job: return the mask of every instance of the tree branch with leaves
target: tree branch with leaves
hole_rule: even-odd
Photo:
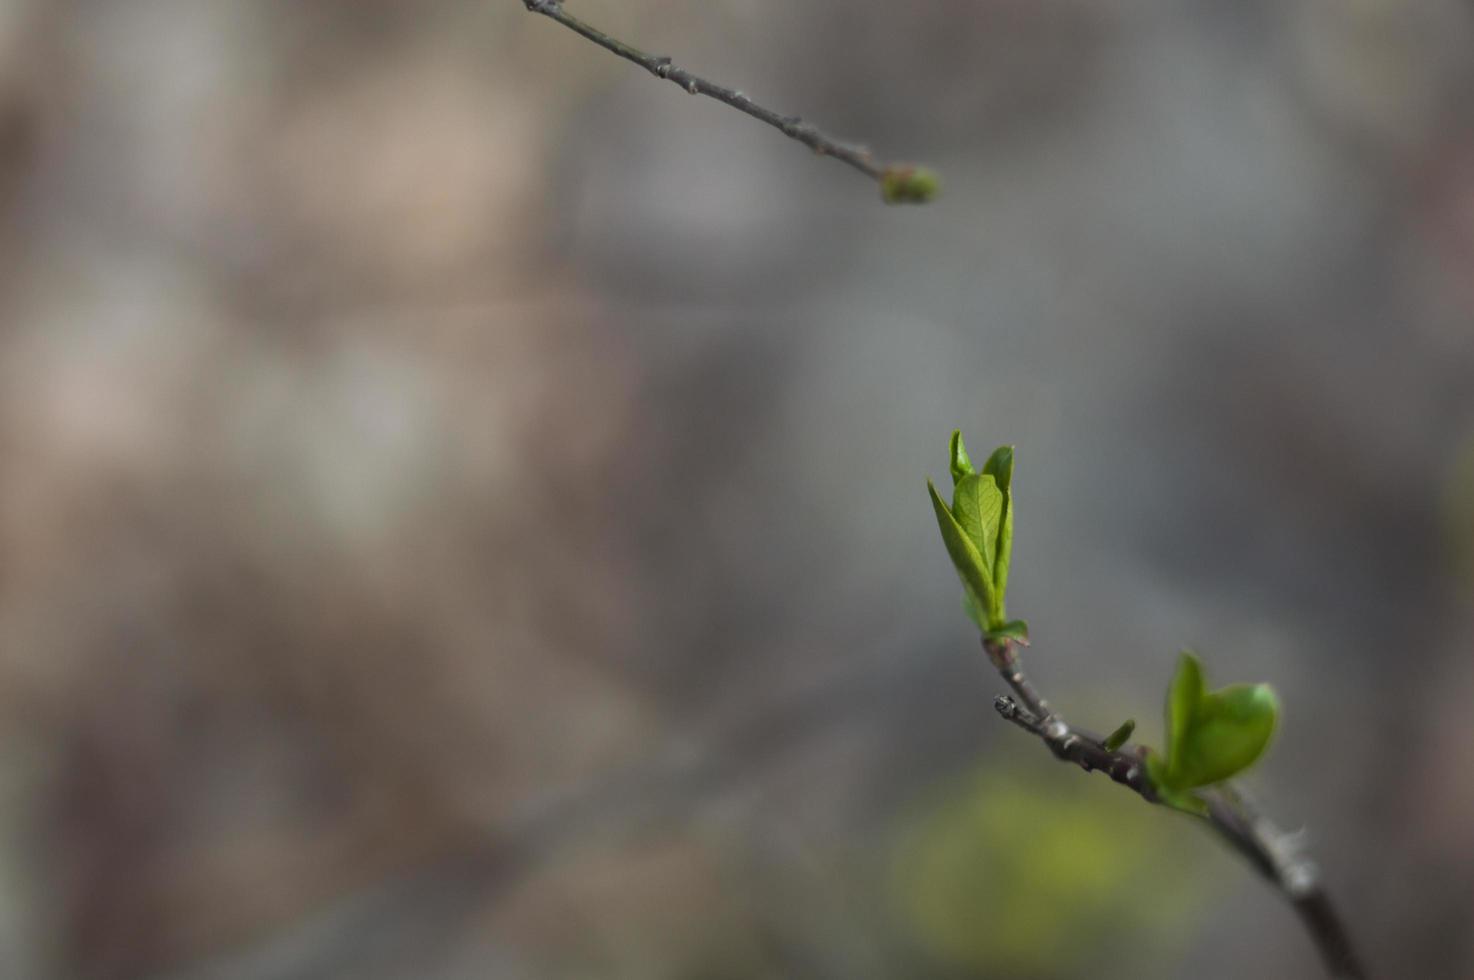
[[[1275,693],[1267,684],[1237,684],[1209,692],[1198,657],[1183,651],[1166,697],[1165,749],[1127,745],[1136,723],[1129,719],[1105,738],[1068,723],[1037,691],[1023,669],[1019,650],[1030,643],[1027,623],[1007,618],[1005,607],[1013,537],[1013,447],[995,449],[979,472],[973,467],[960,432],[954,432],[949,446],[953,497],[949,505],[928,479],[928,490],[945,546],[963,586],[965,611],[981,630],[983,649],[1013,693],[994,700],[1000,715],[1041,740],[1057,758],[1106,775],[1150,803],[1171,808],[1203,824],[1245,859],[1290,901],[1314,943],[1330,976],[1343,980],[1367,980],[1345,926],[1324,889],[1317,866],[1307,857],[1295,836],[1280,831],[1231,781],[1261,758],[1274,732],[1280,709]]]
[[[1200,661],[1190,652],[1182,653],[1166,699],[1166,746],[1160,751],[1128,743],[1136,724],[1129,719],[1104,738],[1067,722],[1038,692],[1023,669],[1019,651],[1029,645],[1028,623],[1007,617],[1006,606],[1014,526],[1012,446],[995,449],[979,471],[972,465],[960,432],[954,432],[950,443],[951,503],[928,481],[929,494],[946,549],[961,580],[966,612],[979,628],[985,653],[1013,693],[994,700],[999,715],[1040,739],[1057,758],[1106,775],[1152,804],[1168,807],[1208,827],[1286,897],[1298,913],[1331,976],[1344,980],[1367,980],[1346,928],[1325,892],[1317,867],[1304,853],[1296,836],[1279,831],[1231,781],[1258,760],[1269,744],[1279,715],[1279,700],[1267,684],[1237,684],[1209,692]],[[734,90],[675,65],[670,57],[649,54],[609,35],[567,12],[560,0],[522,0],[528,11],[548,17],[593,43],[693,95],[705,95],[771,126],[822,156],[833,157],[875,181],[887,203],[923,203],[937,195],[938,179],[929,169],[908,164],[881,164],[865,146],[836,139],[800,117],[779,113]]]

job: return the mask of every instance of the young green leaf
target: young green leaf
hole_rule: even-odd
[[[968,454],[960,430],[953,430],[949,446],[949,468],[954,484],[953,500],[949,507],[943,502],[932,484],[928,483],[944,539],[967,589],[964,606],[969,616],[988,634],[998,632],[1007,625],[1004,592],[1009,572],[1013,532],[1011,496],[1009,492],[1013,467],[1013,447],[1000,447],[991,454],[982,473],[975,469]],[[955,525],[971,548],[968,552],[950,539],[950,525]],[[973,552],[980,563],[980,570],[971,567]]]
[[[1166,739],[1167,775],[1172,785],[1182,785],[1178,771],[1184,752],[1187,738],[1191,730],[1194,716],[1205,690],[1200,660],[1190,651],[1184,651],[1180,654],[1177,669],[1169,688],[1166,709]]]
[[[1135,728],[1135,719],[1128,719],[1103,740],[1103,745],[1106,750],[1114,752],[1127,742]]]
[[[955,429],[951,437],[949,449],[950,469],[954,486],[964,477],[976,472],[967,453],[961,431]]]
[[[1188,791],[1168,788],[1158,784],[1157,791],[1158,799],[1164,804],[1179,811],[1199,816],[1206,816],[1209,811],[1206,801]]]
[[[1176,788],[1170,783],[1167,772],[1167,762],[1162,754],[1148,749],[1144,756],[1147,773],[1159,801],[1165,805],[1183,812],[1198,815],[1206,815],[1208,810],[1206,802],[1189,791]]]
[[[995,561],[999,528],[1003,505],[1003,495],[998,489],[991,475],[972,474],[964,477],[955,487],[952,512],[956,520],[966,533],[982,559],[991,579]]]
[[[943,540],[949,555],[965,587],[972,591],[971,599],[984,610],[990,610],[994,604],[993,584],[990,570],[973,542],[937,492],[935,487],[929,479],[927,485]]]
[[[986,462],[982,471],[993,476],[999,488],[1005,493],[1009,492],[1014,463],[1014,450],[1012,446],[1001,446],[994,451]]]
[[[992,476],[1003,495],[1003,502],[997,546],[993,561],[993,576],[998,605],[996,612],[997,620],[1005,618],[1006,592],[1011,561],[1014,515],[1011,493],[1011,481],[1014,463],[1014,452],[1012,446],[1002,446],[994,451],[984,465],[983,473]]]
[[[1200,662],[1192,653],[1184,651],[1169,689],[1166,707],[1167,745],[1165,761],[1154,755],[1148,759],[1148,770],[1160,793],[1183,792],[1231,778],[1256,761],[1266,748],[1274,729],[1278,712],[1278,701],[1269,685],[1235,685],[1210,693],[1206,691]]]
[[[1145,750],[1144,758],[1147,774],[1158,796],[1163,796],[1170,788],[1167,769],[1167,760],[1163,754],[1149,748]]]
[[[1278,702],[1273,690],[1266,684],[1240,684],[1230,686],[1207,695],[1200,704],[1184,746],[1182,756],[1175,765],[1178,784],[1189,787],[1204,786],[1231,778],[1254,763],[1265,751],[1275,728],[1278,711]]]
[[[978,628],[982,632],[986,634],[989,628],[987,610],[983,602],[969,585],[964,581],[963,609],[967,616]]]
[[[1011,492],[1005,491],[1000,527],[993,569],[993,575],[998,601],[998,618],[1003,619],[1005,614],[1006,591],[1009,578],[1013,537],[1014,508],[1012,503]]]

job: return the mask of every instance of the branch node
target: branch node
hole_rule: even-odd
[[[810,129],[801,117],[797,116],[785,117],[782,123],[782,131],[792,138],[799,139]]]
[[[1287,868],[1283,876],[1283,887],[1294,899],[1302,899],[1314,893],[1319,887],[1319,870],[1313,862],[1303,859],[1294,863]]]

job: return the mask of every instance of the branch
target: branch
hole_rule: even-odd
[[[995,707],[1002,716],[1042,739],[1057,758],[1077,764],[1086,771],[1101,771],[1115,781],[1131,789],[1149,802],[1157,802],[1157,798],[1146,774],[1142,758],[1134,753],[1107,749],[1099,737],[1067,725],[1058,715],[1050,714],[1040,716],[1017,704],[1010,697],[1001,696],[995,700]]]
[[[1300,834],[1288,834],[1278,828],[1230,784],[1225,784],[1204,795],[1209,805],[1208,820],[1221,837],[1242,854],[1291,902],[1313,940],[1331,976],[1348,980],[1366,980],[1366,976],[1345,927],[1324,889],[1318,866],[1304,853]]]
[[[787,136],[811,148],[816,154],[840,160],[878,183],[886,203],[925,203],[938,192],[938,180],[931,170],[907,164],[883,165],[876,162],[869,148],[835,139],[797,116],[787,116],[755,103],[742,92],[715,83],[676,66],[669,57],[650,55],[610,36],[566,12],[560,0],[523,0],[528,11],[547,16],[603,48],[644,68],[658,78],[672,82],[690,94],[708,96],[774,127]]]
[[[1368,976],[1361,965],[1345,927],[1323,887],[1317,866],[1303,853],[1298,836],[1282,832],[1229,783],[1202,793],[1209,812],[1200,818],[1290,901],[1311,937],[1330,976],[1342,980],[1367,980]],[[987,656],[1017,697],[999,696],[994,703],[1001,716],[1043,740],[1057,758],[1075,763],[1087,771],[1101,771],[1152,803],[1161,803],[1145,772],[1145,748],[1108,750],[1100,737],[1073,727],[1049,707],[1022,671],[1015,641],[1007,639],[984,639]]]

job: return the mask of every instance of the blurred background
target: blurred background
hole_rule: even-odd
[[[1144,743],[1161,741],[1161,697],[1179,647],[1198,648],[1214,681],[1272,681],[1287,707],[1277,742],[1248,785],[1285,827],[1301,827],[1379,977],[1474,977],[1474,110],[1474,9],[1459,0],[1345,2],[569,0],[569,9],[620,36],[839,134],[941,171],[945,195],[927,208],[885,208],[866,179],[709,100],[690,98],[509,0],[0,0],[0,977],[32,980],[937,978],[1317,977],[1312,948],[1281,899],[1189,822],[1062,765],[990,709],[1002,686],[983,661],[923,490],[960,425],[976,450],[1016,443],[1018,519],[1010,610],[1033,623],[1032,676],[1069,718],[1102,731],[1133,715]]]

